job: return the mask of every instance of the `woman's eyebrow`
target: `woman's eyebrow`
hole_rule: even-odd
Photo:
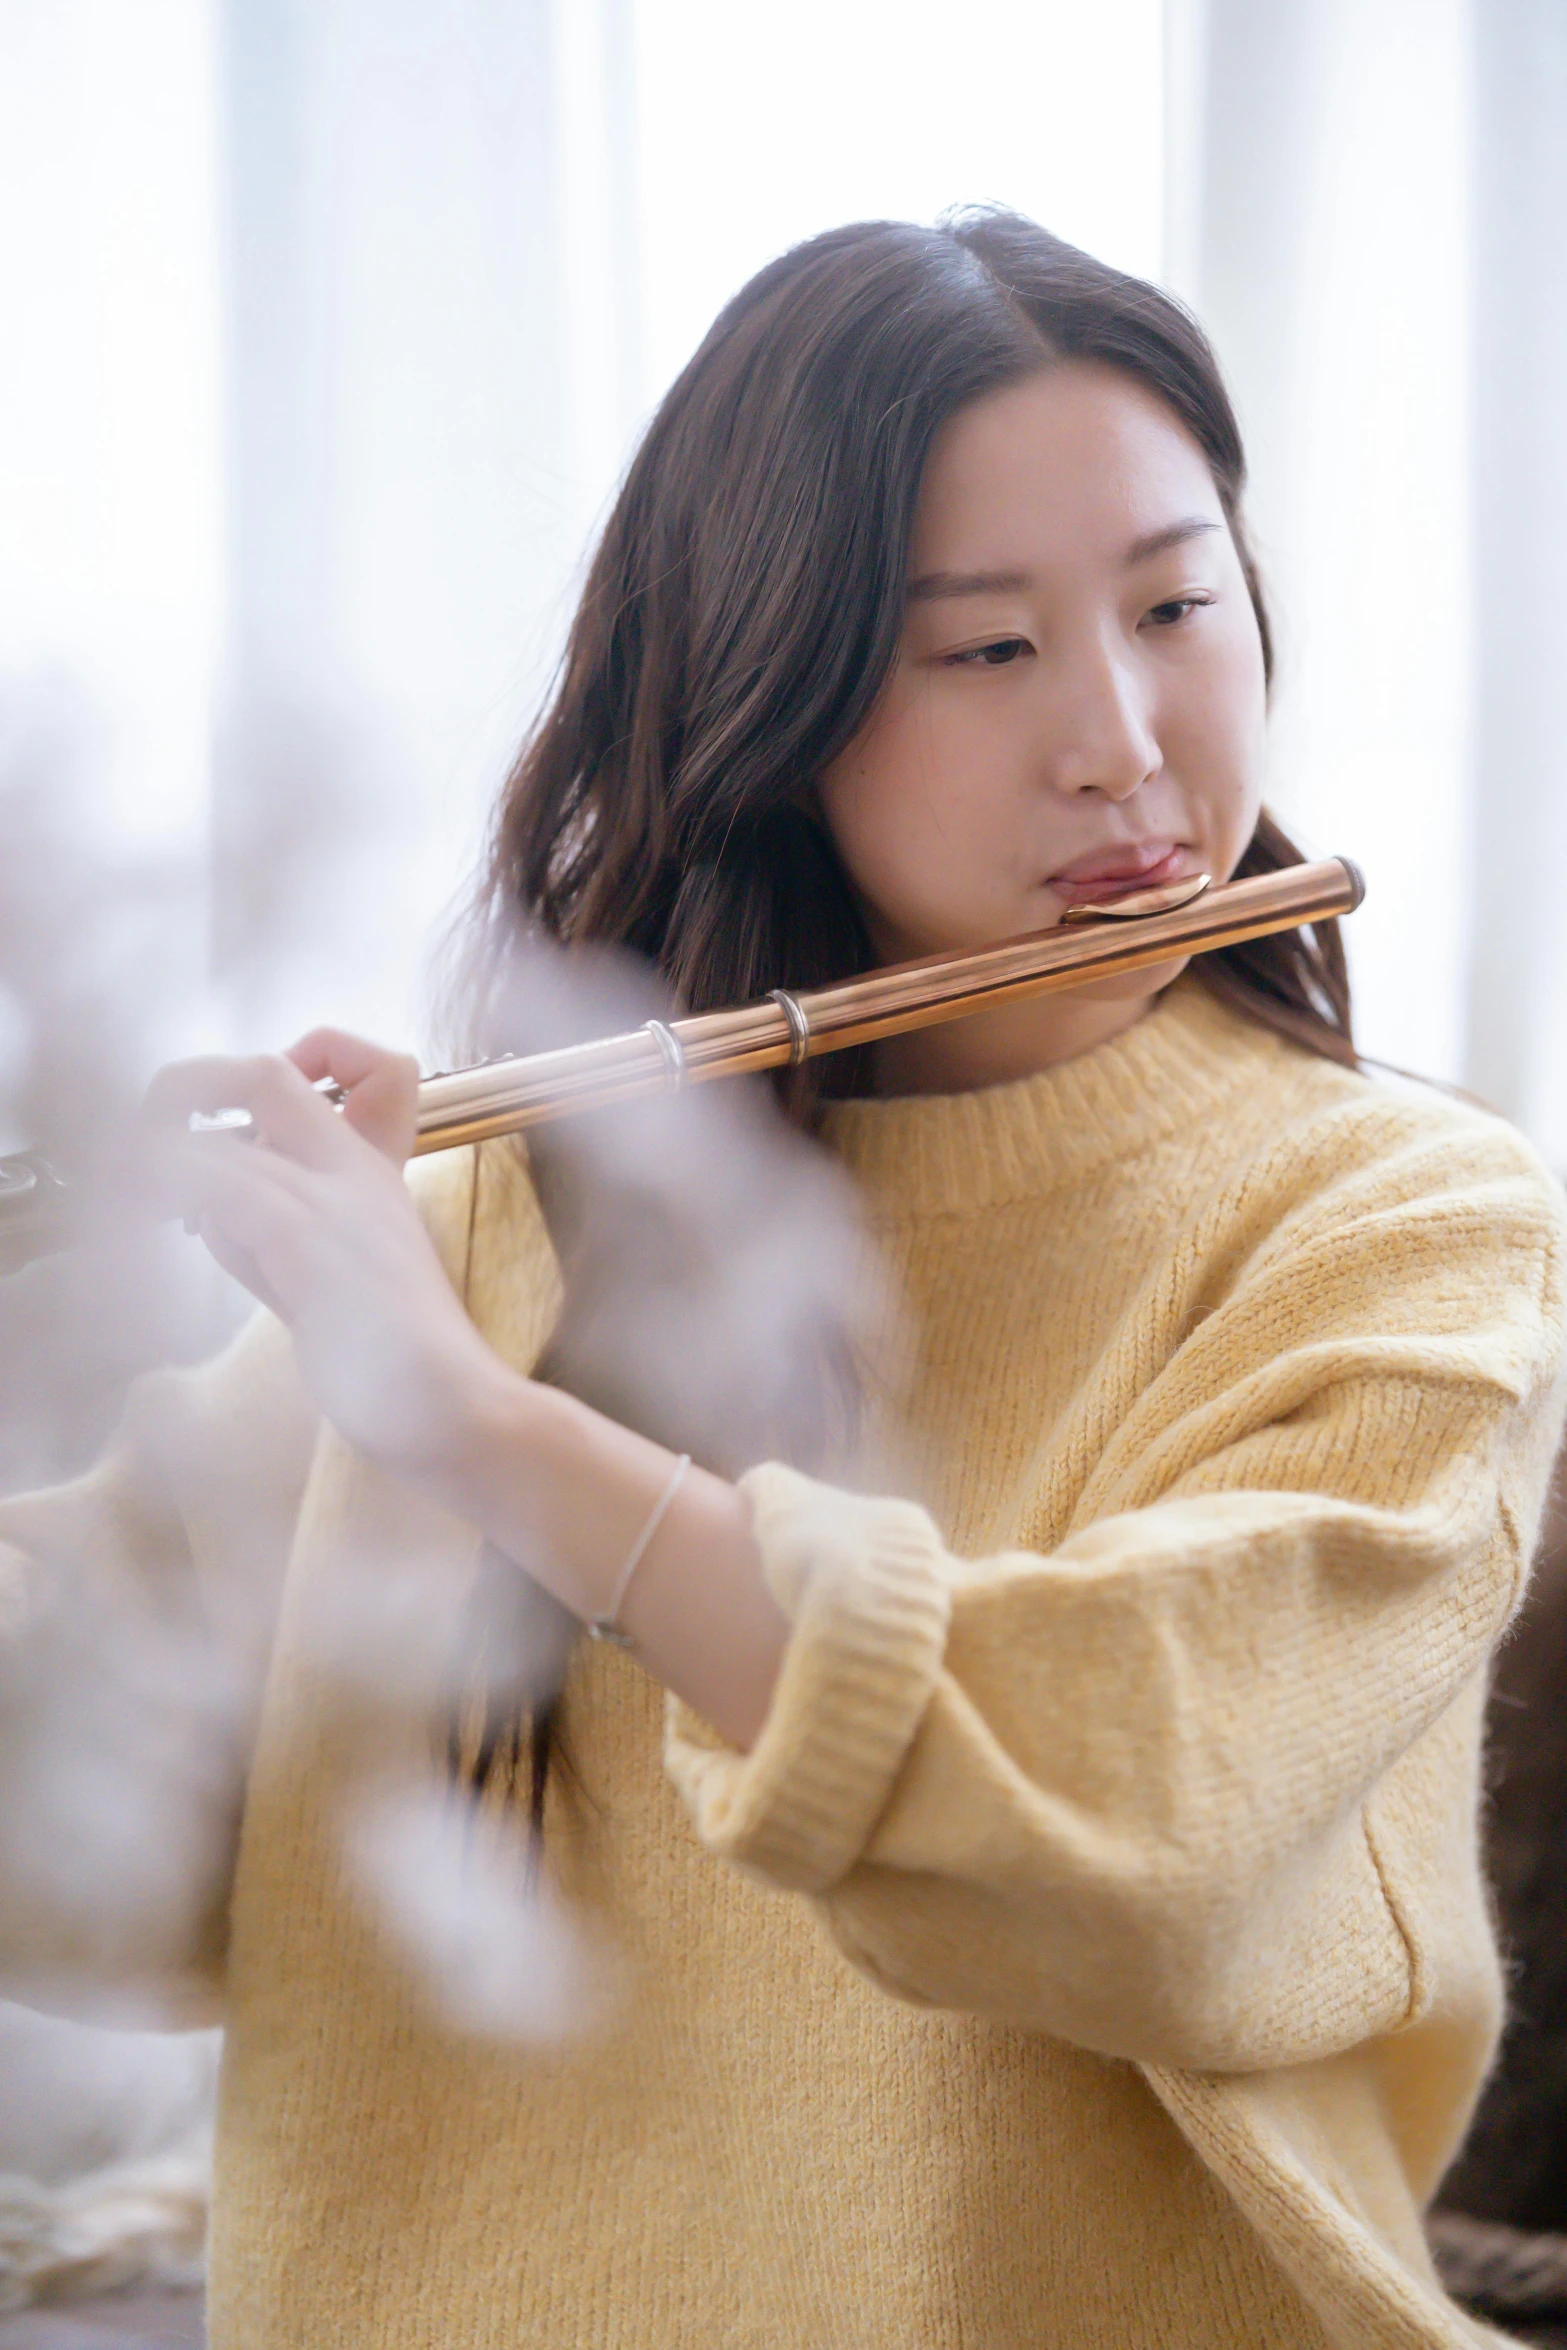
[[[1025,591],[1033,586],[1032,575],[1019,570],[964,573],[937,571],[922,575],[909,585],[906,596],[910,602],[921,602],[943,598]]]
[[[1172,523],[1136,539],[1127,549],[1123,559],[1125,566],[1131,568],[1200,536],[1223,530],[1223,522],[1207,517],[1191,516]]]
[[[914,602],[1028,591],[1034,584],[1033,575],[1020,569],[966,572],[934,571],[913,579],[907,590],[907,601]],[[1163,526],[1133,541],[1122,556],[1124,567],[1130,568],[1198,537],[1223,530],[1223,522],[1209,517],[1190,516]]]

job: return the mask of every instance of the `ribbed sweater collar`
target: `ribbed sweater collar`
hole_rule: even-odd
[[[1080,1181],[1108,1163],[1133,1157],[1180,1128],[1211,1117],[1258,1075],[1259,1061],[1289,1050],[1264,1030],[1220,1005],[1197,982],[1178,981],[1140,1021],[1107,1044],[1028,1078],[967,1093],[859,1100],[838,1104],[829,1112],[825,1139],[877,1201],[912,1214],[967,1210],[1031,1196]]]

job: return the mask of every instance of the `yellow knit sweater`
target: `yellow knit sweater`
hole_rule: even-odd
[[[0,1825],[0,1954],[14,1981],[78,1970],[190,1993],[219,1982],[228,2030],[211,2294],[215,2350],[1199,2350],[1405,2350],[1494,2339],[1443,2299],[1418,2219],[1462,2133],[1496,2033],[1500,1994],[1475,1846],[1486,1655],[1519,1596],[1560,1416],[1562,1208],[1530,1151],[1497,1120],[1337,1070],[1236,1019],[1187,981],[1130,1033],[1079,1061],[988,1093],[847,1106],[831,1129],[912,1308],[919,1352],[902,1424],[917,1494],[857,1497],[769,1465],[748,1478],[768,1573],[795,1625],[772,1711],[753,1753],[739,1757],[614,1650],[582,1647],[566,1690],[574,1778],[558,1778],[546,1846],[561,1887],[618,1956],[619,1995],[588,2038],[542,2053],[443,2033],[348,1881],[340,1829],[346,1789],[435,1742],[323,1664],[322,1623],[365,1560],[419,1549],[464,1586],[475,1541],[316,1429],[277,1326],[261,1320],[218,1366],[146,1383],[117,1447],[92,1478],[0,1509],[0,1812],[14,1819],[47,1724],[28,1698],[68,1652],[62,1596],[91,1581],[98,1607],[217,1610],[242,1696],[232,1787],[169,1767],[158,1865],[127,1866],[113,1901],[71,1892]],[[479,1325],[519,1367],[534,1361],[557,1303],[554,1264],[526,1181],[504,1149],[449,1164],[428,1212]],[[155,1732],[175,1693],[121,1694]]]

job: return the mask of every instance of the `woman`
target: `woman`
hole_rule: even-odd
[[[6,1508],[19,1589],[71,1572],[254,1596],[243,1827],[141,1904],[98,1967],[222,1986],[228,2029],[212,2285],[214,2343],[776,2345],[1438,2345],[1482,2339],[1433,2279],[1419,2217],[1461,2135],[1497,2029],[1498,1977],[1476,1857],[1477,1760],[1488,1655],[1519,1594],[1558,1426],[1563,1322],[1555,1190],[1501,1123],[1359,1072],[1332,930],[908,1035],[821,1074],[851,1097],[791,1105],[851,1174],[909,1306],[916,1353],[898,1421],[909,1490],[859,1492],[772,1461],[729,1479],[535,1378],[560,1295],[549,1229],[510,1145],[447,1165],[418,1215],[403,1185],[413,1070],[358,1040],[318,1034],[282,1060],[171,1072],[162,1109],[242,1101],[264,1135],[253,1153],[171,1144],[167,1179],[216,1252],[273,1310],[221,1365],[144,1397],[128,1441],[87,1488]],[[555,700],[513,774],[497,827],[492,899],[547,935],[638,949],[694,1007],[1021,931],[1154,880],[1280,863],[1292,852],[1260,810],[1269,639],[1241,520],[1242,452],[1208,347],[1173,304],[1009,215],[928,230],[876,224],[817,239],[764,271],[726,311],[655,419],[605,532]],[[484,2049],[434,2031],[346,1878],[341,1798],[411,1741],[323,1670],[312,1627],[343,1563],[414,1545],[466,1589],[480,1539],[613,1640],[578,1645],[563,1699],[574,1778],[552,1769],[542,1862],[628,1959],[629,1985],[594,2036],[546,2055]],[[6,1905],[16,1962],[57,1960],[72,1930],[15,1894]],[[326,1074],[349,1089],[342,1120],[311,1089]]]

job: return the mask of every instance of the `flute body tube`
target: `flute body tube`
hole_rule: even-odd
[[[1203,876],[1095,906],[1074,906],[1059,925],[984,948],[933,955],[809,991],[776,991],[769,997],[543,1053],[491,1061],[420,1081],[416,1156],[458,1147],[682,1085],[770,1070],[915,1029],[963,1018],[993,1005],[1074,987],[1354,911],[1364,894],[1360,873],[1347,859],[1333,858],[1211,887]],[[36,1154],[0,1160],[0,1274],[63,1245],[71,1224],[69,1186]]]
[[[1336,857],[1185,894],[1185,902],[1144,911],[1137,900],[1079,911],[1084,918],[977,950],[939,954],[784,998],[783,991],[740,1006],[649,1026],[589,1043],[430,1077],[421,1083],[416,1155],[476,1142],[593,1108],[661,1092],[675,1083],[760,1072],[911,1030],[965,1017],[992,1005],[1051,992],[1350,912],[1365,891],[1357,867]],[[1181,885],[1148,898],[1183,894]]]

